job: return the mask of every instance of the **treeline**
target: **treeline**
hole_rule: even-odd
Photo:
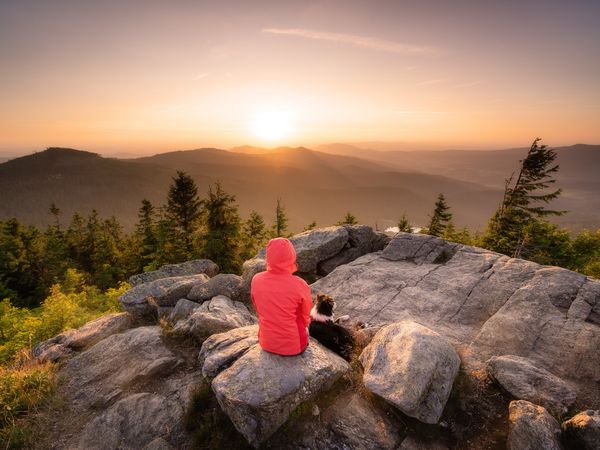
[[[241,219],[234,197],[223,190],[219,182],[210,187],[205,198],[200,198],[194,180],[184,172],[177,172],[169,188],[166,205],[156,206],[144,199],[138,213],[138,220],[134,232],[126,234],[116,218],[102,219],[95,210],[89,215],[74,214],[67,225],[63,225],[60,209],[54,204],[48,209],[54,220],[44,230],[21,224],[16,218],[0,222],[0,299],[9,298],[15,307],[37,307],[48,293],[52,285],[64,283],[68,269],[74,269],[81,274],[86,285],[91,285],[103,290],[114,287],[133,274],[156,269],[165,264],[174,263],[196,258],[207,258],[216,262],[223,272],[239,273],[244,260],[251,258],[273,236],[288,236],[287,216],[283,204],[278,200],[275,209],[275,222],[269,227],[261,215],[253,211],[245,221]]]
[[[557,265],[595,277],[600,279],[600,228],[594,232],[585,230],[572,237],[568,231],[548,221],[547,217],[563,215],[568,212],[548,208],[549,203],[561,194],[561,189],[553,188],[556,181],[553,176],[559,169],[559,165],[555,164],[556,153],[545,145],[539,145],[539,137],[532,144],[525,158],[521,161],[519,173],[510,177],[506,180],[503,198],[497,210],[491,218],[485,231],[481,234],[471,232],[466,228],[457,231],[452,222],[452,214],[443,194],[439,194],[428,224],[421,232],[442,237],[455,242],[481,247],[514,257],[524,258],[545,265]],[[413,228],[404,214],[398,224],[399,231],[412,232]]]

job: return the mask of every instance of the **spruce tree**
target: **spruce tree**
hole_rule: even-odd
[[[137,262],[137,272],[143,272],[146,267],[153,269],[152,264],[157,257],[158,240],[155,219],[155,208],[149,200],[144,199],[138,213],[138,222],[135,229],[134,236],[134,242],[138,245],[135,249]]]
[[[276,215],[275,222],[272,228],[272,235],[275,237],[286,237],[288,228],[288,219],[285,210],[285,208],[280,198],[278,198],[276,208]]]
[[[338,225],[354,225],[358,224],[358,222],[356,218],[352,213],[348,212],[347,212],[345,216],[340,221],[335,224]]]
[[[269,234],[262,216],[257,211],[251,211],[249,218],[244,223],[242,231],[242,248],[240,254],[240,259],[243,261],[250,259],[255,256],[258,252],[268,241]]]
[[[410,223],[407,218],[405,213],[403,213],[402,216],[399,221],[397,227],[398,225],[399,232],[413,233],[412,232],[412,227]]]
[[[553,177],[560,167],[555,163],[556,153],[545,145],[539,145],[540,138],[535,138],[525,158],[521,162],[519,173],[513,184],[513,177],[506,180],[503,199],[500,206],[490,220],[482,244],[487,248],[515,257],[525,256],[532,251],[531,244],[533,238],[530,234],[531,230],[535,229],[533,222],[545,217],[553,215],[561,215],[565,212],[549,209],[543,206],[560,195],[562,189],[549,189],[556,181]]]
[[[169,189],[166,210],[167,218],[170,222],[172,227],[170,238],[173,245],[175,254],[174,257],[178,259],[190,259],[194,254],[194,249],[195,233],[198,228],[198,224],[201,214],[201,201],[198,196],[198,189],[193,179],[183,171],[177,171],[177,176],[173,178],[173,181]]]
[[[317,225],[316,221],[313,221],[305,227],[304,227],[303,231],[309,231],[314,229],[318,226]]]
[[[434,211],[431,217],[429,224],[427,228],[427,234],[435,236],[442,236],[446,228],[452,219],[452,215],[449,211],[449,207],[446,203],[445,197],[441,192],[437,198],[435,205]]]
[[[241,268],[241,262],[239,254],[240,220],[237,206],[235,202],[235,196],[229,194],[224,191],[221,185],[217,182],[214,188],[210,185],[207,199],[203,200],[202,205],[206,220],[206,229],[203,238],[203,256],[213,261],[219,266],[221,273],[239,273]]]

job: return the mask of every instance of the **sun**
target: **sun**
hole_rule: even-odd
[[[260,139],[266,141],[279,141],[288,137],[292,130],[291,115],[290,111],[274,110],[257,113],[251,126],[251,131]]]

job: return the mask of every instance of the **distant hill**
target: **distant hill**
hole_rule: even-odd
[[[147,198],[157,205],[164,204],[169,183],[177,170],[184,170],[194,177],[203,196],[211,182],[221,181],[226,189],[235,194],[243,217],[255,208],[271,223],[277,197],[282,198],[288,213],[292,230],[298,231],[314,220],[322,226],[334,223],[350,210],[361,221],[381,228],[394,225],[404,211],[415,225],[425,225],[438,193],[444,192],[454,213],[456,225],[482,229],[499,202],[504,179],[517,169],[519,160],[525,155],[525,148],[496,151],[381,151],[365,149],[343,144],[319,147],[326,151],[284,147],[272,149],[240,147],[230,151],[214,148],[171,152],[133,159],[106,158],[93,153],[73,149],[55,148],[0,163],[0,219],[15,216],[30,224],[43,225],[49,221],[48,207],[53,201],[63,210],[65,223],[76,210],[86,214],[95,207],[103,216],[116,215],[127,228],[133,227],[141,200]],[[563,187],[563,196],[552,205],[569,211],[559,222],[574,229],[597,228],[600,222],[600,146],[579,145],[557,148],[560,167],[558,186]]]
[[[169,183],[176,170],[184,170],[194,177],[203,196],[211,182],[221,181],[226,189],[235,194],[243,217],[252,209],[258,210],[269,223],[273,220],[274,206],[278,197],[282,198],[288,213],[292,230],[297,231],[314,220],[321,225],[333,224],[349,210],[363,222],[384,227],[393,225],[404,211],[417,224],[425,223],[438,193],[445,192],[453,208],[458,226],[482,227],[499,201],[501,191],[444,176],[394,170],[389,165],[353,157],[334,155],[302,148],[284,148],[258,153],[242,153],[210,148],[159,154],[155,156],[124,160],[102,157],[96,154],[72,149],[53,148],[0,164],[0,191],[4,194],[0,208],[0,218],[17,217],[28,223],[43,225],[49,221],[48,207],[53,201],[63,210],[65,223],[75,211],[86,213],[95,208],[103,215],[116,215],[128,229],[134,224],[141,200],[146,197],[156,204],[164,203]]]

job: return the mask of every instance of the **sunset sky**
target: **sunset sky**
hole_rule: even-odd
[[[542,136],[548,144],[600,143],[600,1],[507,0],[489,1],[349,1],[162,1],[0,0],[0,152],[24,153],[50,146],[65,146],[107,153],[122,152],[145,153],[210,146],[225,148],[240,145],[314,145],[335,142],[406,142],[419,146],[489,148],[528,145],[534,136]]]

